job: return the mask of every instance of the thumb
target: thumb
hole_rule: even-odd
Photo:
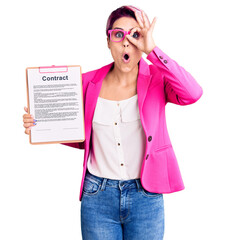
[[[28,108],[26,107],[24,107],[25,112],[29,113],[28,112]]]

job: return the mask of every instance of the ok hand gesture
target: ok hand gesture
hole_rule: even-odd
[[[156,45],[153,39],[152,35],[157,18],[155,17],[152,22],[151,25],[148,18],[146,14],[141,9],[141,14],[140,14],[136,11],[134,11],[138,23],[140,27],[137,27],[132,30],[131,33],[126,35],[127,39],[133,44],[140,50],[147,54],[147,55],[153,50]],[[135,32],[139,32],[140,35],[138,39],[136,39],[132,37],[134,33]]]

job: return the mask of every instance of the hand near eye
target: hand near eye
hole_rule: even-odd
[[[141,26],[135,28],[131,31],[130,35],[126,35],[127,39],[133,44],[140,50],[147,54],[147,55],[153,50],[156,45],[153,39],[152,33],[153,33],[154,28],[157,18],[155,17],[152,22],[151,25],[148,18],[146,14],[142,11],[141,17],[136,11],[135,10],[135,14],[138,24]],[[140,35],[138,39],[136,39],[133,37],[134,32],[139,32]]]

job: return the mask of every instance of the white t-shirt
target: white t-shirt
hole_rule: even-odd
[[[92,135],[92,149],[90,149],[90,153],[87,164],[87,167],[90,173],[97,176],[110,179],[125,180],[140,178],[140,173],[142,161],[145,151],[145,146],[146,138],[140,119],[137,94],[132,97],[119,101],[110,100],[98,97],[92,123],[93,132]]]

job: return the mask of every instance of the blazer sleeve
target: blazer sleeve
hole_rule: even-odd
[[[202,96],[203,92],[202,88],[192,76],[189,72],[188,72],[182,67],[177,64],[177,62],[172,59],[168,56],[160,49],[156,46],[147,56],[147,59],[151,61],[161,72],[163,77],[164,83],[164,89],[166,98],[166,102],[169,102],[180,105],[186,105],[191,104],[195,102]]]

